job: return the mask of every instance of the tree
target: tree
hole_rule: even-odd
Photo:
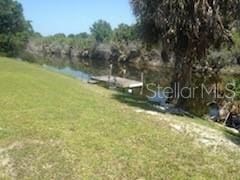
[[[24,16],[23,15],[23,9],[20,3],[16,1],[12,0],[1,0],[0,3],[0,53],[6,55],[10,56],[14,56],[18,55],[20,51],[24,48],[27,42],[30,35],[33,31],[30,22],[25,20]]]
[[[108,40],[110,39],[112,34],[112,30],[111,25],[107,22],[103,20],[98,20],[100,21],[95,22],[90,29],[91,32],[94,37],[95,37],[96,41],[101,42],[105,41],[103,40]]]
[[[173,84],[178,83],[180,88],[193,86],[193,68],[194,64],[198,64],[202,66],[206,66],[206,58],[209,48],[220,48],[224,42],[232,42],[230,34],[231,27],[239,16],[240,9],[239,0],[150,0],[131,0],[134,13],[136,15],[138,24],[140,28],[142,37],[147,43],[156,43],[161,42],[163,47],[162,56],[167,60],[169,51],[173,51],[176,57],[175,70],[173,80]],[[178,106],[185,107],[187,100],[182,97],[179,98],[175,97]],[[188,94],[185,90],[182,94]]]
[[[69,34],[67,37],[72,39],[76,37],[75,36],[74,34]]]
[[[53,37],[57,39],[65,39],[66,37],[67,36],[63,33],[56,33],[58,34],[54,34]]]
[[[137,39],[135,30],[135,26],[130,26],[126,24],[122,24],[124,23],[120,24],[116,29],[114,29],[113,35],[113,39],[118,42],[125,41],[127,44],[130,41],[135,40]]]
[[[77,34],[76,37],[79,38],[85,39],[89,38],[89,34],[85,32],[84,32]]]

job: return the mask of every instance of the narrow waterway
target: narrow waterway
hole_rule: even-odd
[[[61,67],[56,67],[44,64],[43,67],[48,70],[59,73],[67,75],[73,77],[82,81],[87,82],[91,79],[91,74],[90,74],[86,72],[84,72],[80,70],[76,70],[72,68],[67,66],[65,67],[59,68]]]

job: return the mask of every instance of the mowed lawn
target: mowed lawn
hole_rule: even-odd
[[[239,159],[240,155],[233,152],[228,155],[215,152],[206,147],[198,147],[191,137],[187,135],[181,135],[171,130],[167,123],[153,116],[137,113],[134,108],[118,101],[113,97],[116,92],[112,92],[100,87],[88,85],[69,77],[48,71],[39,66],[0,57],[0,179],[96,179],[240,179]]]

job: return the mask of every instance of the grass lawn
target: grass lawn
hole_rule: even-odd
[[[0,57],[0,179],[88,179],[240,179],[240,152],[230,152],[226,154],[214,151],[210,148],[196,145],[192,137],[188,135],[181,135],[171,130],[167,122],[159,120],[160,117],[137,113],[134,108],[114,98],[116,92],[109,91],[103,88],[83,83],[70,77],[50,72],[39,66]]]

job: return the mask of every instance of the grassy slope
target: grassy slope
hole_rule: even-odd
[[[138,115],[132,108],[113,99],[113,92],[94,86],[90,86],[68,77],[47,71],[37,66],[0,57],[0,163],[0,177],[8,178],[13,177],[31,179],[37,178],[44,179],[78,179],[82,177],[89,179],[95,178],[112,179],[135,179],[139,178],[152,179],[166,178],[183,179],[189,178],[193,179],[208,178],[224,179],[239,178],[240,174],[239,170],[234,163],[233,158],[239,158],[239,155],[232,154],[233,157],[223,157],[219,154],[215,154],[204,147],[200,148],[195,145],[189,136],[180,136],[169,129],[166,123],[161,121],[153,122],[158,118],[142,114]]]

